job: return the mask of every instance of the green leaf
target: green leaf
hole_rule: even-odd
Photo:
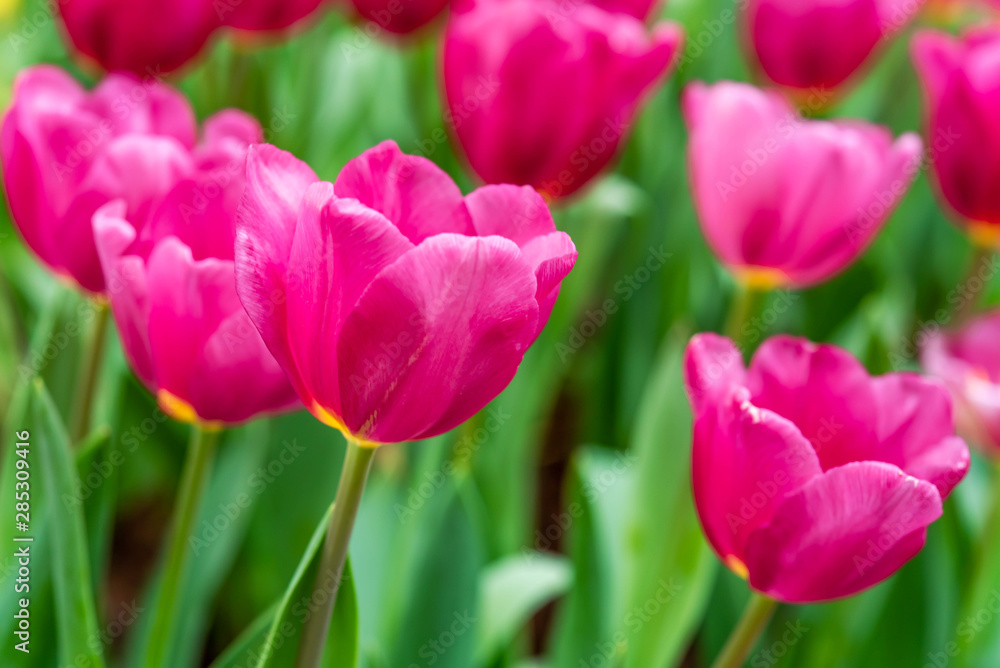
[[[259,615],[230,645],[223,653],[212,662],[210,668],[247,668],[247,658],[252,657],[254,652],[259,653],[267,638],[280,604],[276,603]]]
[[[31,446],[38,449],[39,476],[46,487],[51,521],[48,527],[51,533],[53,548],[53,575],[60,662],[64,665],[89,665],[101,668],[105,665],[101,648],[90,640],[99,637],[88,554],[83,510],[79,505],[63,502],[64,495],[71,496],[78,483],[75,462],[65,429],[52,402],[40,380],[35,380],[31,404],[34,427]]]
[[[497,655],[506,648],[536,612],[547,603],[567,592],[573,580],[573,570],[567,558],[537,551],[508,557],[488,566],[480,575],[479,598],[480,622],[475,665],[490,665]]]
[[[626,524],[627,572],[631,577],[627,587],[629,600],[619,628],[627,640],[626,667],[677,666],[703,615],[717,566],[717,559],[703,536],[694,506],[690,484],[691,416],[683,382],[683,336],[672,336],[665,345],[650,379],[639,408],[631,453],[637,478]]]
[[[282,598],[277,607],[273,621],[263,641],[246,649],[242,656],[246,663],[252,664],[253,658],[259,656],[258,668],[294,668],[303,623],[313,611],[312,598],[322,545],[332,509],[332,505],[317,527]],[[357,602],[350,562],[348,561],[344,568],[322,661],[323,668],[355,668],[357,661],[358,631]]]

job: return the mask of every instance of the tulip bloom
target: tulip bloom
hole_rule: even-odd
[[[509,384],[524,354],[546,322],[564,278],[575,263],[576,251],[568,235],[557,231],[543,199],[532,189],[506,185],[484,187],[463,198],[455,183],[428,159],[402,154],[394,142],[384,142],[349,162],[333,184],[320,181],[305,163],[269,145],[252,147],[247,166],[247,183],[237,223],[236,266],[239,297],[275,358],[282,364],[302,400],[318,419],[343,431],[352,441],[370,444],[423,439],[448,431],[478,411]]]
[[[642,21],[646,20],[660,4],[657,0],[590,0],[590,4],[609,12],[617,12],[630,15]]]
[[[257,122],[238,111],[223,111],[205,122],[204,141],[189,155],[187,169],[160,203],[143,211],[132,210],[124,198],[103,205],[94,215],[94,229],[103,270],[108,279],[108,294],[127,358],[139,378],[157,397],[162,410],[175,419],[207,426],[244,422],[261,413],[284,410],[298,403],[286,376],[264,344],[237,298],[234,269],[235,216],[243,189],[248,146],[263,139]]]
[[[888,130],[857,121],[815,121],[802,119],[778,93],[761,91],[747,84],[724,82],[709,87],[697,82],[687,87],[682,104],[689,132],[688,162],[695,204],[706,239],[718,257],[746,282],[759,287],[808,286],[826,280],[852,263],[876,235],[911,182],[919,166],[921,143],[917,135],[905,134],[894,142]]]
[[[865,63],[879,44],[906,25],[916,14],[923,0],[748,0],[745,11],[745,40],[764,74],[774,83],[796,89],[832,89],[841,85]]]
[[[996,65],[1000,52],[1000,27],[972,29],[959,40],[938,32],[923,32],[913,41],[913,58],[924,85],[927,102],[927,138],[936,148],[933,170],[942,196],[963,221],[974,240],[987,245],[994,245],[1000,237],[1000,137],[1000,69]]]
[[[350,0],[360,16],[395,34],[404,34],[412,32],[426,25],[443,12],[449,0]]]
[[[929,335],[922,347],[922,364],[928,372],[941,378],[950,391],[956,405],[959,430],[993,457],[1000,455],[1000,349],[997,345],[1000,335],[1000,311],[993,311],[974,320],[953,333],[935,332]]]
[[[90,94],[66,74],[53,66],[37,66],[21,71],[14,85],[13,101],[0,126],[0,153],[7,196],[13,220],[28,245],[55,273],[71,279],[90,292],[103,292],[105,283],[93,238],[91,217],[102,204],[122,198],[129,208],[129,218],[140,217],[172,188],[179,177],[189,170],[197,129],[194,116],[185,99],[172,89],[152,79],[142,81],[129,75],[110,75]]]
[[[58,5],[68,37],[79,52],[94,60],[109,72],[124,71],[144,76],[157,76],[162,72],[170,72],[179,68],[193,58],[201,51],[212,32],[221,25],[219,13],[210,0],[72,0]]]
[[[254,31],[273,31],[285,29],[305,18],[317,10],[323,0],[221,0],[219,7],[219,15],[227,25],[241,30]]]
[[[450,112],[448,118],[473,170],[487,183],[530,184],[553,198],[571,194],[585,185],[610,162],[645,97],[663,79],[683,38],[678,26],[668,23],[657,24],[650,36],[642,22],[624,13],[610,13],[586,4],[569,6],[551,0],[478,0],[453,11],[445,36],[443,86]]]
[[[700,334],[691,339],[685,359],[686,384],[694,415],[693,482],[696,505],[704,529],[714,549],[732,571],[748,579],[750,586],[772,598],[797,604],[851,596],[886,579],[923,548],[927,526],[941,515],[943,500],[966,474],[970,460],[965,441],[954,435],[951,401],[946,390],[935,381],[910,373],[895,373],[873,378],[844,350],[786,336],[773,337],[760,346],[749,368],[744,368],[741,354],[730,340],[713,334]]]

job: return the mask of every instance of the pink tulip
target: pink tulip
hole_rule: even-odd
[[[950,391],[956,406],[958,424],[961,432],[993,457],[1000,456],[1000,345],[1000,311],[994,311],[978,318],[952,333],[934,332],[928,336],[922,347],[922,362],[928,372],[941,378]]]
[[[246,31],[273,31],[285,29],[300,21],[315,12],[321,4],[323,0],[219,0],[219,16],[229,26]]]
[[[641,21],[645,21],[654,11],[661,4],[656,0],[590,0],[590,4],[600,8],[608,12],[615,12],[622,13],[633,16]]]
[[[477,0],[454,10],[445,35],[443,85],[450,111],[448,118],[473,170],[487,183],[511,183],[531,185],[553,197],[568,196],[585,185],[612,160],[642,101],[663,79],[683,38],[676,24],[658,23],[650,36],[642,22],[626,14],[609,13],[588,4],[570,4],[547,0]]]
[[[925,89],[928,108],[927,140],[935,147],[934,172],[941,194],[955,212],[960,216],[974,238],[984,243],[993,244],[1000,238],[1000,126],[1000,66],[1000,27],[985,27],[968,32],[959,40],[942,33],[925,32],[918,35],[913,41],[913,57]]]
[[[126,71],[145,76],[154,76],[177,69],[192,59],[201,51],[212,32],[220,26],[219,12],[213,3],[235,0],[73,0],[57,2],[69,38],[79,52],[96,61],[107,71]]]
[[[747,84],[724,82],[712,86],[696,83],[687,86],[682,102],[689,133],[688,163],[696,209],[707,241],[719,258],[748,283],[766,287],[785,285],[800,287],[822,282],[847,267],[863,252],[906,191],[918,169],[922,143],[916,135],[906,133],[894,142],[888,130],[857,121],[804,121],[778,93],[761,91]]]
[[[448,0],[351,0],[358,14],[380,28],[396,34],[405,34],[420,29],[441,14],[448,4]]]
[[[90,94],[64,72],[52,66],[37,66],[21,71],[14,86],[13,101],[0,126],[0,153],[7,196],[14,221],[28,245],[52,270],[92,292],[102,292],[106,286],[93,239],[91,216],[102,204],[122,198],[129,208],[129,219],[139,219],[173,187],[178,178],[189,172],[197,130],[193,112],[180,94],[152,78],[142,81],[129,75],[110,75]]]
[[[962,479],[970,466],[966,443],[954,434],[951,400],[940,384],[913,373],[895,373],[873,378],[844,350],[786,336],[772,337],[761,346],[748,369],[732,341],[713,334],[700,334],[691,339],[685,361],[686,383],[694,415],[693,482],[697,510],[711,544],[730,569],[748,579],[752,588],[778,600],[800,604],[851,596],[888,578],[924,546],[927,526],[942,514],[942,501]]]
[[[254,119],[232,109],[218,114],[206,121],[203,143],[188,155],[189,167],[160,203],[137,213],[121,198],[103,205],[94,216],[94,228],[103,271],[108,279],[108,294],[127,358],[139,378],[156,395],[162,410],[175,419],[209,426],[242,422],[262,413],[289,409],[298,403],[286,375],[268,351],[237,297],[234,268],[235,219],[245,181],[244,176],[249,144],[262,140],[262,131]]]
[[[745,7],[745,23],[746,41],[764,74],[772,81],[780,85],[798,89],[833,89],[841,85],[865,63],[880,44],[906,25],[918,12],[924,0],[747,0]]]
[[[343,431],[348,438],[369,444],[424,439],[449,430],[475,414],[510,382],[524,354],[546,322],[564,278],[575,263],[576,251],[568,235],[557,231],[543,199],[532,189],[506,185],[482,187],[464,198],[452,180],[429,160],[403,154],[392,141],[375,146],[347,164],[333,184],[320,181],[305,163],[269,145],[252,148],[247,167],[247,184],[237,222],[237,286],[240,298],[274,356],[286,370],[302,401],[318,419]]]

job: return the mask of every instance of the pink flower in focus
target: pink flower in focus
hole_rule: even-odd
[[[417,30],[429,23],[444,11],[450,0],[350,0],[360,16],[382,28],[396,34],[406,34]]]
[[[287,28],[307,17],[319,8],[323,0],[219,0],[219,15],[226,25],[242,30],[251,31],[275,31]]]
[[[929,334],[922,347],[921,361],[928,372],[942,379],[952,395],[956,406],[959,430],[967,437],[993,457],[1000,455],[1000,344],[1000,311],[993,311],[970,322],[951,334],[938,331]]]
[[[943,33],[925,32],[917,35],[913,42],[913,58],[923,83],[927,102],[927,141],[936,148],[933,171],[942,196],[960,217],[974,239],[988,245],[994,245],[1000,237],[1000,109],[1000,27],[983,27],[968,32],[959,40]]]
[[[873,240],[915,176],[921,149],[920,138],[908,132],[894,142],[887,129],[857,121],[819,121],[802,119],[778,93],[762,91],[747,84],[724,82],[709,86],[693,82],[684,92],[683,109],[689,132],[688,162],[696,210],[706,239],[718,257],[746,282],[763,287],[786,285],[801,287],[825,281],[851,264]]]
[[[969,453],[964,441],[954,434],[951,400],[942,385],[914,373],[895,373],[872,378],[852,356],[840,349],[786,336],[772,337],[759,348],[749,368],[744,368],[741,354],[731,341],[713,334],[699,334],[689,343],[685,363],[686,384],[694,415],[693,484],[698,514],[711,544],[730,569],[748,579],[752,588],[779,600],[800,604],[851,596],[886,579],[921,550],[928,526],[942,514],[942,501],[969,470]]]
[[[157,76],[161,73],[176,70],[193,58],[201,51],[212,32],[222,24],[213,0],[72,0],[57,3],[69,38],[78,51],[97,62],[108,72],[124,71],[143,76]]]
[[[6,192],[13,220],[29,247],[55,272],[71,279],[90,292],[103,292],[105,284],[93,237],[91,217],[102,204],[123,198],[131,220],[140,219],[190,170],[197,129],[194,116],[184,97],[154,79],[140,80],[129,75],[110,75],[90,94],[65,73],[53,66],[36,66],[21,71],[14,85],[13,101],[0,126],[0,155]]]
[[[121,198],[103,205],[94,216],[94,229],[102,266],[108,282],[108,294],[126,355],[137,376],[156,395],[162,410],[177,420],[208,425],[240,423],[259,414],[289,409],[299,403],[287,377],[267,349],[237,298],[234,268],[235,217],[243,189],[248,146],[263,139],[258,122],[238,111],[223,111],[205,122],[203,143],[187,156],[187,168],[160,203],[138,212]]]
[[[426,438],[448,431],[482,408],[509,384],[523,356],[547,320],[563,279],[575,263],[576,251],[568,235],[557,231],[542,198],[532,189],[508,185],[482,187],[464,198],[455,183],[428,159],[402,154],[394,142],[383,142],[348,163],[333,184],[320,181],[304,162],[267,144],[250,149],[246,187],[237,222],[237,286],[241,300],[268,347],[287,372],[304,404],[322,421],[362,443],[399,442]]]
[[[744,21],[747,43],[765,75],[774,83],[792,88],[830,90],[840,86],[865,63],[883,40],[890,38],[916,16],[924,0],[750,0],[746,5]]]
[[[588,4],[571,5],[547,0],[480,0],[453,10],[445,36],[443,82],[451,124],[473,170],[487,183],[511,183],[531,185],[553,198],[572,194],[591,180],[612,160],[642,101],[664,77],[683,39],[676,24],[659,23],[650,35],[642,22],[626,14],[606,12]]]

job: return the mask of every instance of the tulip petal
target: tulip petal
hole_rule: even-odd
[[[724,561],[742,560],[746,538],[758,527],[768,522],[777,507],[809,481],[823,473],[816,453],[794,424],[778,414],[752,406],[744,389],[725,400],[717,413],[704,413],[695,420],[692,470],[695,499],[707,536]]]
[[[549,208],[540,194],[533,187],[504,184],[482,186],[466,196],[465,201],[475,232],[479,236],[499,235],[509,239],[521,247],[533,239],[556,231],[556,227]]]
[[[936,98],[943,94],[949,76],[959,61],[961,48],[958,42],[950,35],[936,31],[922,30],[915,34],[911,43],[911,53],[914,64],[930,96]]]
[[[536,284],[532,271],[513,242],[499,237],[477,238],[445,233],[428,239],[383,271],[374,281],[345,320],[337,349],[343,417],[347,428],[361,437],[380,442],[396,442],[430,437],[450,429],[467,419],[508,385],[535,333],[538,310],[535,300]]]
[[[756,352],[748,372],[747,381],[755,405],[772,410],[794,422],[816,450],[824,469],[829,469],[848,462],[879,459],[876,431],[877,409],[870,377],[864,367],[847,352],[833,346],[813,344],[805,340],[787,336],[776,336],[765,342]]]
[[[294,324],[289,331],[290,344],[301,379],[325,410],[335,415],[341,414],[337,342],[345,318],[378,274],[414,247],[391,222],[378,212],[364,206],[354,199],[341,199],[334,196],[332,184],[320,182],[310,186],[305,196],[291,249],[288,275],[289,295],[287,307],[288,321]]]
[[[879,462],[858,462],[831,469],[814,479],[778,507],[769,524],[754,531],[747,540],[746,559],[751,586],[779,600],[802,603],[833,599],[855,594],[885,579],[917,553],[924,544],[927,526],[942,515],[941,497],[933,484],[905,475],[898,467]]]
[[[963,478],[970,465],[969,451],[962,439],[955,437],[951,398],[945,388],[933,380],[910,373],[895,373],[873,379],[872,383],[879,416],[878,435],[880,443],[877,460],[897,465],[908,474],[934,484],[944,499]]]
[[[286,282],[288,263],[300,205],[309,186],[319,180],[309,167],[289,153],[266,144],[250,147],[247,157],[246,185],[237,215],[235,252],[237,291],[244,308],[273,356],[286,371],[301,396],[305,396],[305,391],[296,375],[294,359],[288,345],[286,306],[288,297]]]
[[[686,389],[695,417],[727,400],[732,391],[737,387],[745,385],[746,375],[742,354],[731,340],[713,333],[700,333],[692,337],[686,349],[684,367]]]
[[[474,234],[472,223],[460,190],[451,178],[431,161],[422,157],[402,153],[396,143],[390,140],[371,148],[346,164],[334,183],[335,194],[341,198],[355,198],[366,206],[379,212],[395,224],[410,241],[416,244],[433,235],[444,233]]]

